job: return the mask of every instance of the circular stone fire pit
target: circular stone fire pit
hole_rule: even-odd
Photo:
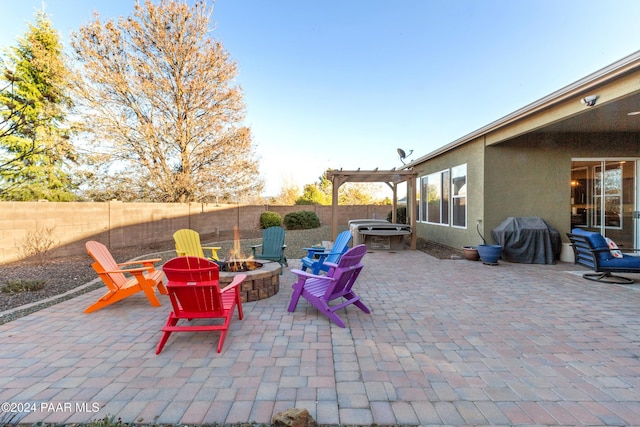
[[[247,274],[246,278],[240,286],[240,291],[242,302],[250,302],[268,298],[279,292],[279,282],[281,267],[278,262],[262,261],[247,261],[258,268],[249,271],[239,272],[227,272],[224,263],[219,274],[220,287],[223,288],[230,283],[235,275],[240,274]]]

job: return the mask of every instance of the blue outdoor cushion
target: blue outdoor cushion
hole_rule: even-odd
[[[635,269],[640,268],[640,257],[628,255],[623,255],[623,258],[612,257],[609,259],[600,261],[600,268],[617,269],[623,269],[628,268]]]
[[[577,234],[585,236],[589,241],[591,245],[594,249],[601,249],[606,248],[606,251],[600,251],[596,253],[597,258],[599,263],[603,263],[612,259],[617,259],[609,252],[609,246],[605,239],[600,233],[587,231],[575,227],[572,231],[573,234]]]

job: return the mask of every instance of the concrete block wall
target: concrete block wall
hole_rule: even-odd
[[[30,235],[52,227],[51,238],[56,242],[52,257],[86,254],[84,243],[89,240],[98,240],[112,249],[142,245],[153,248],[153,243],[171,241],[174,231],[183,228],[191,228],[202,234],[216,233],[233,230],[234,226],[238,226],[239,230],[259,229],[260,213],[267,211],[278,212],[283,218],[288,213],[303,210],[316,211],[322,225],[331,225],[332,206],[306,205],[285,206],[190,203],[126,203],[114,201],[110,202],[83,202],[65,203],[43,202],[0,202],[0,264],[20,259],[19,249]],[[364,218],[386,218],[391,209],[389,205],[361,205],[357,206],[340,206],[338,210],[338,223],[345,228],[349,219]]]

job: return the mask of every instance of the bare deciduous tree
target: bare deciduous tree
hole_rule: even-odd
[[[90,161],[102,167],[94,169],[92,182],[103,182],[97,190],[110,196],[168,202],[225,200],[242,195],[259,194],[263,185],[259,177],[250,130],[242,124],[245,110],[241,89],[235,82],[237,66],[219,41],[210,38],[210,18],[213,12],[203,0],[196,1],[192,7],[179,0],[161,0],[157,5],[148,0],[142,5],[137,2],[132,16],[102,23],[98,15],[88,24],[72,35],[71,41],[78,63],[77,105],[84,118],[89,136],[85,149],[91,154]]]

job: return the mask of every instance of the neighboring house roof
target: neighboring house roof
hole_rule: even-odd
[[[406,164],[403,168],[409,168],[484,136],[488,145],[500,143],[520,135],[533,132],[547,133],[552,132],[638,132],[640,128],[640,115],[628,116],[629,112],[640,111],[640,50],[557,91],[452,142],[439,148],[428,154]],[[595,106],[588,106],[579,101],[589,96],[597,96]]]

